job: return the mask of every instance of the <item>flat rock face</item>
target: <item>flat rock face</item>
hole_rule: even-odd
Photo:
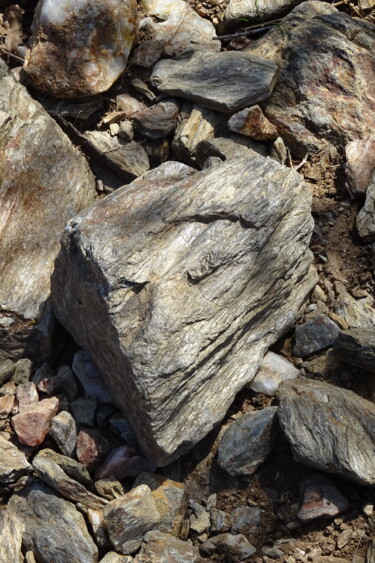
[[[349,363],[369,371],[375,372],[375,329],[362,328],[358,328],[344,331],[340,334],[335,342],[335,352],[341,359]]]
[[[68,219],[92,202],[95,191],[94,179],[84,158],[74,147],[55,122],[13,77],[8,74],[5,64],[0,61],[0,185],[0,336],[1,346],[0,357],[24,357],[25,349],[29,356],[48,356],[48,324],[49,314],[45,304],[50,292],[50,277],[52,273],[62,231]]]
[[[202,559],[199,554],[198,548],[171,535],[156,530],[148,532],[145,536],[144,542],[139,553],[134,560],[135,563],[172,563],[201,563]]]
[[[283,21],[281,28],[270,32],[262,39],[253,43],[246,51],[261,56],[269,57],[280,65],[282,72],[266,110],[266,114],[295,154],[299,155],[324,148],[329,141],[343,151],[344,145],[351,140],[364,138],[373,132],[375,124],[375,109],[373,96],[364,85],[375,83],[375,31],[373,25],[353,19],[322,2],[305,2],[293,10]]]
[[[225,12],[225,20],[228,22],[234,22],[241,18],[248,18],[252,22],[256,20],[261,21],[266,21],[280,16],[299,2],[299,0],[230,0]]]
[[[375,173],[373,173],[371,184],[369,186],[366,193],[366,199],[365,204],[358,214],[357,216],[356,223],[357,229],[361,237],[367,242],[374,241],[375,239]]]
[[[0,436],[0,484],[5,485],[15,482],[24,475],[30,472],[31,467],[25,456],[17,447],[7,440]]]
[[[374,445],[375,405],[348,390],[332,386],[320,381],[296,379],[282,382],[278,390],[279,402],[278,415],[280,424],[291,446],[296,460],[326,472],[338,474],[365,485],[375,485],[375,460],[373,455]]]
[[[54,308],[59,319],[90,354],[103,375],[114,398],[131,421],[142,449],[156,464],[167,464],[197,443],[224,415],[238,390],[254,377],[265,350],[291,326],[304,299],[316,281],[308,246],[312,228],[310,193],[299,174],[254,153],[246,157],[231,160],[199,172],[180,164],[166,163],[131,184],[120,189],[72,220],[67,227],[53,278]]]
[[[54,0],[40,0],[36,12],[33,24],[33,33],[30,51],[26,59],[24,69],[33,87],[60,98],[69,98],[93,95],[105,91],[111,86],[124,70],[130,50],[136,38],[137,10],[136,0],[79,0],[73,3],[69,0],[60,0],[57,6]]]
[[[18,519],[11,511],[2,509],[0,512],[0,560],[5,562],[20,563],[24,560],[21,549],[23,535],[25,527],[21,520]]]
[[[278,67],[274,62],[246,53],[231,51],[219,53],[204,52],[197,53],[189,59],[176,60],[168,59],[163,60],[156,64],[151,77],[151,81],[161,92],[170,94],[194,101],[204,107],[220,111],[224,113],[230,113],[265,100],[269,97],[278,78]]]

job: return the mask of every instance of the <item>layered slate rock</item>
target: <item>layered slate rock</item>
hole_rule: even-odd
[[[363,239],[367,242],[371,242],[375,240],[375,173],[373,173],[371,182],[367,190],[365,203],[363,207],[360,211],[357,216],[356,225],[358,232]]]
[[[190,59],[173,60],[168,58],[156,64],[150,80],[161,92],[181,97],[199,103],[201,106],[226,113],[230,113],[258,103],[268,98],[272,91],[278,78],[278,66],[272,61],[245,53],[232,51],[217,53],[204,51],[195,53]]]
[[[290,444],[296,460],[326,472],[337,474],[365,485],[375,485],[375,460],[373,455],[375,439],[374,431],[375,423],[375,405],[348,390],[336,387],[322,381],[296,379],[282,382],[278,390],[279,401],[278,416],[280,424]]]
[[[91,203],[94,197],[95,189],[94,179],[84,158],[74,147],[55,122],[13,77],[8,74],[5,64],[0,60],[0,190],[0,336],[1,346],[0,357],[47,357],[49,353],[50,312],[46,303],[50,290],[50,279],[63,228],[69,218]]]
[[[24,561],[21,549],[23,535],[25,527],[21,520],[16,517],[11,511],[2,509],[0,512],[0,561],[16,563]]]
[[[248,47],[245,51],[275,60],[283,71],[266,109],[266,115],[277,128],[279,133],[297,156],[302,156],[308,151],[316,151],[332,143],[342,152],[346,143],[351,140],[365,138],[373,132],[375,124],[375,112],[371,90],[375,77],[375,29],[373,25],[339,12],[333,7],[323,2],[310,1],[299,5],[283,20],[282,24]]]
[[[0,485],[6,485],[15,482],[24,475],[30,472],[31,467],[23,453],[13,444],[1,436],[0,437]]]
[[[54,308],[59,319],[94,359],[116,401],[133,424],[141,448],[156,464],[166,464],[193,446],[221,420],[239,389],[253,378],[266,349],[291,326],[301,304],[316,280],[308,247],[312,226],[310,211],[311,195],[299,174],[250,151],[249,156],[227,161],[199,172],[178,163],[167,163],[120,189],[75,218],[68,224],[53,278]]]
[[[369,371],[375,372],[375,329],[363,328],[354,329],[343,331],[338,337],[335,342],[335,351],[339,358],[349,363]]]

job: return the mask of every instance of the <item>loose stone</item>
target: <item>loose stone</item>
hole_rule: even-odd
[[[38,403],[31,405],[24,411],[14,416],[11,421],[12,426],[17,435],[18,438],[21,443],[30,446],[36,446],[41,444],[45,438],[49,430],[52,418],[55,416],[58,410],[59,402],[57,398],[53,397],[53,398],[43,400]]]

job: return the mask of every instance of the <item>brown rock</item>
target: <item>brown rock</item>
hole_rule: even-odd
[[[28,382],[29,383],[24,383],[17,386],[16,394],[18,413],[24,412],[26,410],[32,405],[39,402],[39,398],[36,387],[34,383]]]
[[[303,503],[297,515],[300,520],[307,522],[322,517],[333,517],[344,511],[348,508],[348,501],[335,486],[330,479],[322,475],[316,474],[306,479],[301,486],[303,493]]]
[[[14,403],[14,396],[12,395],[5,395],[1,397],[0,398],[0,419],[6,419],[12,410]]]
[[[77,458],[89,471],[93,471],[110,451],[111,447],[109,443],[97,430],[91,429],[86,429],[79,432],[77,439],[76,448]]]
[[[247,108],[235,114],[229,119],[228,126],[231,131],[247,136],[259,141],[267,141],[275,139],[278,135],[276,127],[265,117],[261,108],[257,105]]]
[[[16,415],[12,419],[12,426],[16,433],[18,438],[21,443],[30,446],[36,446],[41,444],[48,433],[52,418],[57,414],[59,404],[59,400],[54,397],[52,398],[43,400],[31,406],[26,410]]]

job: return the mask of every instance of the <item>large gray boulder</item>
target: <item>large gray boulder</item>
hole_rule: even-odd
[[[6,65],[0,60],[0,252],[1,259],[0,272],[0,360],[5,357],[19,358],[23,356],[44,358],[48,357],[51,316],[46,303],[50,292],[50,279],[63,228],[69,219],[93,201],[95,190],[94,178],[84,158],[48,114],[8,72]]]
[[[178,163],[166,163],[110,195],[70,221],[66,229],[52,282],[54,310],[58,318],[92,357],[103,375],[114,398],[132,423],[143,451],[159,465],[167,464],[193,446],[223,418],[236,393],[253,378],[265,351],[292,325],[306,296],[316,281],[308,246],[312,228],[310,192],[299,174],[271,160],[250,152],[248,156],[228,161],[200,172]]]

